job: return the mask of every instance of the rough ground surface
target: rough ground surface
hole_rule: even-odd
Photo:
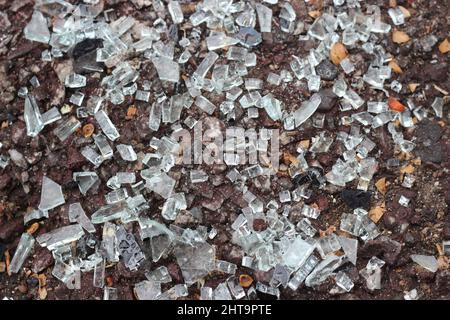
[[[450,299],[450,273],[448,256],[440,255],[438,248],[444,240],[450,240],[449,190],[450,146],[447,103],[443,119],[433,118],[419,122],[412,130],[404,130],[405,138],[416,136],[417,146],[410,159],[402,159],[401,165],[413,164],[416,181],[411,189],[402,188],[400,168],[388,169],[385,164],[386,159],[402,156],[394,153],[394,145],[386,126],[373,131],[371,137],[380,151],[377,156],[381,165],[369,188],[374,192],[371,208],[384,200],[387,211],[377,224],[383,235],[365,244],[360,242],[357,267],[346,264],[345,269],[351,276],[356,285],[350,294],[330,295],[329,291],[334,284],[332,278],[316,289],[301,287],[298,291],[282,290],[281,299],[402,299],[405,292],[416,288],[423,299]],[[24,39],[22,31],[32,13],[32,1],[12,1],[0,0],[0,11],[7,14],[11,26],[5,28],[4,14],[0,19],[0,140],[3,144],[3,150],[15,149],[24,155],[25,160],[13,162],[5,169],[0,171],[0,261],[5,261],[4,250],[13,255],[21,234],[28,227],[23,225],[23,216],[29,207],[36,207],[39,202],[43,173],[62,185],[67,203],[50,212],[50,218],[41,223],[37,235],[68,224],[67,210],[70,203],[80,201],[87,213],[96,210],[107,192],[105,182],[114,172],[140,169],[121,161],[106,161],[98,172],[103,183],[95,196],[82,197],[72,179],[72,172],[89,166],[76,147],[85,139],[78,133],[62,143],[51,132],[56,124],[49,125],[34,139],[27,137],[23,114],[24,100],[16,96],[20,86],[27,86],[30,78],[36,74],[42,85],[33,91],[43,111],[69,101],[56,71],[63,67],[64,59],[49,63],[41,61],[41,52],[46,46]],[[434,34],[441,42],[449,35],[450,0],[398,0],[397,3],[408,8],[412,14],[403,28],[413,40],[402,46],[395,44],[387,36],[383,42],[384,46],[397,60],[404,73],[397,78],[404,86],[397,98],[404,100],[411,98],[419,105],[430,105],[436,96],[443,96],[432,84],[450,92],[449,69],[449,54],[440,54],[436,44],[430,52],[426,52],[416,43],[424,36]],[[102,299],[103,290],[92,286],[92,272],[82,274],[82,290],[70,290],[51,275],[53,260],[50,252],[36,244],[33,252],[23,267],[29,271],[10,276],[5,272],[0,272],[0,297],[11,297],[15,299],[39,299],[37,278],[29,276],[34,272],[46,274],[47,299]],[[202,224],[215,227],[220,232],[211,242],[218,247],[217,258],[239,264],[237,275],[245,273],[258,280],[270,279],[269,274],[257,273],[240,266],[243,251],[231,243],[230,225],[237,216],[236,204],[243,199],[233,193],[229,181],[223,178],[224,168],[218,166],[204,169],[217,178],[217,187],[210,184],[197,184],[191,193],[196,204],[206,201],[224,201],[218,211],[205,211]],[[306,52],[309,48],[299,45],[295,38],[287,38],[276,29],[257,49],[258,65],[249,75],[265,80],[271,70],[279,71],[288,67],[291,55]],[[148,111],[143,102],[134,103],[138,109],[137,118],[126,120],[127,107],[134,101],[128,101],[109,114],[121,133],[118,143],[129,143],[134,145],[136,152],[146,151],[152,134],[147,129]],[[324,231],[333,226],[338,229],[342,212],[349,211],[336,190],[316,190],[309,202],[318,204],[321,210],[321,219],[312,221],[315,227]],[[145,264],[138,272],[130,272],[120,263],[106,269],[107,281],[117,288],[120,299],[134,299],[132,285],[144,279]],[[382,271],[382,290],[368,291],[358,272],[374,254],[387,262]],[[294,85],[269,88],[288,108],[297,106],[310,95],[304,84]],[[250,186],[250,190],[266,201],[277,197],[279,191],[287,188],[292,183],[288,175],[279,174],[273,181],[272,188],[263,192]],[[281,143],[284,152],[294,151],[298,142],[316,135],[322,129],[309,128],[289,133],[290,139]],[[439,256],[440,268],[436,273],[429,272],[412,262],[409,256],[413,253]],[[109,5],[119,12],[145,20],[149,10],[137,10],[130,1]],[[172,285],[183,281],[178,265],[172,258],[159,260],[158,265],[167,265],[173,279]],[[330,153],[318,155],[317,159],[328,173],[338,155],[335,147]],[[248,127],[268,126],[277,127],[262,111],[259,119],[243,124]],[[226,279],[227,275],[212,273],[205,280],[205,284],[213,287]],[[389,184],[385,196],[378,192],[373,183],[384,176]],[[383,21],[389,21],[386,12],[390,1],[366,1],[382,7]],[[326,114],[328,119],[336,119],[344,114],[334,104]],[[311,22],[303,1],[292,1],[299,4],[298,16]],[[366,90],[363,100],[375,100],[383,92]],[[404,208],[397,203],[401,194],[411,199],[410,207]],[[176,178],[181,189],[189,184],[188,178],[180,173]],[[365,70],[364,53],[350,50],[350,54],[362,57],[358,69]],[[140,71],[150,78],[157,76],[152,66]],[[199,290],[192,285],[188,299],[199,298]],[[183,226],[195,226],[195,221],[182,219],[176,222]],[[420,83],[415,93],[410,93],[407,83]],[[326,127],[329,132],[350,129],[334,125],[334,129]],[[153,199],[152,208],[162,206],[162,200]],[[383,234],[401,244],[400,251]],[[91,83],[84,89],[95,88],[97,84]],[[96,121],[88,117],[83,124]]]

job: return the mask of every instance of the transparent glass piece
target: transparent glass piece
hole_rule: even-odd
[[[69,221],[72,223],[77,223],[81,225],[86,231],[90,233],[94,233],[96,231],[94,226],[90,220],[87,216],[80,203],[79,202],[75,203],[74,203],[69,206]]]
[[[41,235],[36,238],[37,242],[43,247],[47,247],[49,250],[53,250],[58,247],[65,245],[78,240],[85,234],[80,224],[74,224],[55,229],[49,232]]]
[[[35,10],[29,23],[25,26],[24,31],[24,35],[26,39],[33,41],[45,43],[47,44],[50,40],[50,32],[47,25],[47,20],[44,16],[40,11]]]
[[[25,124],[26,122],[27,134],[28,136],[33,137],[37,136],[44,127],[44,123],[38,106],[34,96],[27,95],[25,99],[24,116]]]
[[[120,135],[117,130],[115,126],[110,119],[104,110],[99,110],[99,111],[95,113],[95,117],[101,128],[104,134],[112,141],[113,141],[120,137]]]
[[[23,233],[19,241],[18,245],[16,249],[13,257],[9,266],[9,272],[14,273],[18,273],[20,270],[23,264],[28,257],[32,250],[35,242],[35,240],[31,235],[27,233]]]
[[[71,116],[66,120],[60,123],[57,128],[54,129],[53,133],[62,141],[64,141],[79,128],[81,127],[81,122],[77,119],[75,117]]]
[[[63,194],[61,186],[46,176],[44,176],[42,182],[41,197],[39,207],[40,210],[45,211],[50,210],[59,206],[65,203],[64,194]]]

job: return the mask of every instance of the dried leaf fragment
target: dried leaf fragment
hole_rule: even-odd
[[[401,112],[405,111],[406,109],[406,107],[396,99],[392,97],[391,96],[388,100],[388,104],[390,109],[394,111]]]
[[[420,84],[418,83],[410,83],[409,82],[408,87],[412,94],[413,93],[414,93],[417,88]]]
[[[39,287],[38,291],[39,293],[39,299],[41,300],[45,300],[47,296],[47,291],[45,287]]]
[[[398,6],[402,12],[405,18],[410,18],[411,16],[411,14],[409,10],[402,6]]]
[[[10,261],[11,257],[9,252],[7,249],[4,253],[5,258],[6,268],[8,275],[11,276],[10,267]]]
[[[408,42],[410,39],[410,37],[405,32],[397,30],[394,30],[392,34],[392,39],[394,43],[400,44]]]
[[[28,228],[27,233],[31,235],[35,233],[38,229],[39,227],[39,223],[36,222],[34,223],[29,227],[31,228]]]
[[[245,274],[243,274],[239,276],[239,282],[242,287],[246,288],[250,287],[253,282],[253,278],[249,275]]]
[[[373,208],[369,211],[369,217],[372,221],[376,223],[379,221],[386,211],[384,201],[382,204]]]
[[[385,177],[380,179],[375,183],[375,185],[378,191],[384,195],[386,194],[387,188],[386,183],[386,179]]]
[[[391,60],[389,63],[389,66],[392,70],[393,71],[398,74],[402,74],[403,72],[403,71],[395,60]]]
[[[348,52],[346,48],[342,43],[338,42],[332,46],[332,47],[330,51],[330,58],[332,62],[336,65],[339,65],[341,61],[347,57],[348,56]]]
[[[402,167],[400,170],[401,173],[405,173],[412,174],[415,170],[414,166],[412,164],[408,164],[408,165]]]
[[[85,124],[87,125],[83,126],[82,132],[83,136],[87,138],[91,136],[94,132],[95,128],[93,124]]]
[[[448,53],[450,50],[450,43],[447,38],[439,45],[439,51],[443,54]]]
[[[137,114],[137,108],[134,106],[130,106],[127,110],[127,114],[126,119],[129,120],[133,119]]]
[[[308,12],[308,15],[313,18],[315,19],[319,17],[321,14],[322,13],[318,10],[316,10]]]

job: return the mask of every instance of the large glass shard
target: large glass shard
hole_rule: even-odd
[[[350,262],[354,265],[356,265],[357,256],[358,240],[344,237],[338,237],[338,239],[345,254]]]
[[[195,105],[208,114],[211,115],[214,113],[216,106],[213,104],[206,98],[200,95],[201,96],[197,96],[195,101]]]
[[[134,292],[138,300],[156,300],[161,294],[161,283],[147,280],[145,280],[138,283],[134,286]]]
[[[297,290],[300,285],[304,282],[307,277],[317,265],[319,263],[319,259],[314,255],[310,255],[300,268],[295,272],[293,276],[288,283],[289,288],[293,290]]]
[[[136,153],[131,145],[120,144],[116,146],[116,147],[120,155],[123,160],[132,162],[137,160],[137,157]]]
[[[226,284],[224,283],[220,283],[214,290],[214,300],[232,300],[232,297],[228,288]]]
[[[86,231],[90,233],[94,233],[96,231],[94,226],[87,216],[80,203],[78,202],[74,203],[69,206],[69,220],[72,224],[73,223],[75,222],[80,224]]]
[[[74,172],[73,175],[73,180],[77,182],[81,193],[84,195],[95,185],[101,181],[95,172]]]
[[[140,264],[145,258],[145,256],[141,250],[132,233],[128,233],[123,226],[118,226],[116,234],[119,252],[123,260],[126,267],[132,271],[136,271]]]
[[[174,254],[180,267],[186,284],[190,285],[202,278],[215,269],[215,248],[204,241],[196,244],[194,246],[181,243],[174,248]]]
[[[176,181],[165,173],[161,173],[153,176],[149,179],[148,178],[146,186],[151,190],[166,199],[170,197],[173,191]]]
[[[102,251],[102,255],[105,257],[108,262],[119,262],[119,254],[117,241],[116,232],[117,228],[113,223],[109,222],[105,222],[103,227],[102,236],[102,241],[100,247]]]
[[[266,6],[258,3],[256,5],[256,12],[257,12],[260,29],[261,32],[266,32],[270,33],[271,31],[272,17],[272,10]]]
[[[25,214],[24,219],[24,224],[28,224],[31,221],[35,220],[39,220],[43,218],[49,218],[48,211],[44,211],[37,209],[35,210],[33,210]]]
[[[433,273],[437,271],[439,266],[437,259],[433,256],[421,255],[415,254],[411,254],[411,259],[422,267],[428,270]]]
[[[306,278],[305,283],[306,286],[311,287],[321,284],[324,281],[331,275],[333,271],[339,267],[347,261],[345,256],[339,257],[335,255],[328,255],[324,260],[320,262],[308,277]]]
[[[218,58],[218,54],[212,51],[209,51],[197,68],[192,77],[197,81],[198,81],[204,78],[210,69],[214,64]]]
[[[81,238],[85,234],[80,224],[73,224],[75,225],[70,225],[55,229],[50,232],[41,235],[36,238],[38,242],[42,247],[46,247],[50,250],[53,250],[58,247],[63,245],[68,244]]]
[[[315,248],[314,246],[303,240],[298,236],[290,245],[286,252],[284,253],[283,258],[283,264],[289,267],[296,269],[305,262],[307,258],[311,255]]]
[[[121,201],[113,204],[109,204],[104,206],[99,209],[91,216],[91,220],[93,224],[98,224],[113,220],[119,219],[124,216],[128,215],[128,210],[127,205],[125,201]]]
[[[29,255],[34,245],[35,241],[35,240],[31,235],[27,233],[23,233],[21,237],[9,267],[9,271],[12,273],[18,273],[20,270],[23,264]]]
[[[166,57],[161,56],[159,57],[153,57],[152,61],[158,73],[160,80],[172,82],[178,82],[180,77],[179,64]]]
[[[42,184],[40,204],[39,204],[38,208],[43,211],[50,210],[61,205],[65,203],[65,201],[61,186],[46,176],[44,176]]]
[[[183,13],[179,2],[178,1],[174,1],[170,0],[168,4],[168,10],[171,16],[173,23],[176,24],[182,23],[184,18],[183,15]]]
[[[79,128],[81,127],[81,122],[77,120],[74,116],[72,116],[66,120],[61,123],[58,127],[53,130],[54,134],[62,141],[64,141],[73,133]]]
[[[298,127],[312,116],[319,106],[321,102],[321,97],[319,94],[315,93],[310,99],[310,100],[304,103],[303,102],[301,107],[295,111],[293,115],[295,119],[295,127]]]
[[[33,137],[37,136],[44,127],[44,123],[38,106],[36,101],[34,97],[28,94],[25,99],[24,116],[25,124],[26,122],[27,134],[28,136]]]
[[[47,44],[50,40],[50,32],[47,25],[47,20],[44,16],[40,11],[35,10],[29,23],[25,26],[24,31],[24,35],[26,39]]]
[[[47,125],[52,123],[56,121],[61,119],[61,114],[58,109],[57,107],[53,107],[43,114],[42,115],[42,120],[44,125]]]
[[[101,134],[94,135],[94,140],[95,144],[98,148],[100,151],[103,160],[105,160],[113,157],[113,150],[110,145],[105,135]],[[93,154],[94,160],[96,162],[95,156]]]
[[[105,259],[101,259],[100,263],[98,263],[96,264],[94,269],[93,286],[95,287],[102,288],[104,287],[105,271]]]
[[[120,137],[120,135],[115,126],[110,119],[104,110],[101,110],[96,113],[95,112],[95,117],[101,128],[104,134],[112,141],[113,141]]]
[[[262,107],[265,108],[266,111],[268,115],[271,119],[275,121],[280,120],[282,116],[281,103],[279,100],[274,98],[272,94],[269,93],[262,98],[260,102]]]
[[[162,266],[150,272],[145,273],[145,277],[146,276],[148,280],[163,283],[170,283],[172,280],[172,278],[167,268],[168,267]]]

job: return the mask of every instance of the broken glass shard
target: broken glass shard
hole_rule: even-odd
[[[422,267],[428,270],[433,273],[437,271],[439,266],[437,259],[433,256],[421,255],[415,254],[411,254],[411,259]]]
[[[62,141],[64,141],[73,133],[79,128],[81,127],[81,122],[73,116],[71,116],[66,120],[60,123],[57,128],[54,129],[53,133]]]
[[[35,10],[29,23],[25,26],[24,31],[24,35],[26,39],[47,44],[50,40],[50,32],[47,25],[47,20],[44,16],[40,11]]]
[[[82,75],[73,73],[73,74],[68,75],[65,80],[65,86],[69,88],[78,88],[85,87],[86,85],[86,77]]]
[[[96,113],[95,112],[95,117],[101,128],[104,134],[112,141],[113,141],[120,137],[120,135],[117,130],[115,126],[110,119],[104,110],[101,110]]]
[[[94,233],[95,232],[95,228],[94,226],[87,216],[80,203],[79,202],[75,203],[74,203],[69,206],[69,220],[72,224],[73,223],[75,222],[80,224],[86,231],[90,233]]]
[[[123,202],[119,202],[111,204],[106,205],[97,210],[91,217],[91,220],[93,224],[98,224],[117,219],[127,215],[128,213],[126,202],[122,201]]]
[[[34,246],[35,240],[31,235],[27,233],[23,233],[21,237],[13,257],[9,266],[9,272],[14,273],[18,273],[20,270],[23,264],[29,255]]]
[[[161,56],[159,57],[153,57],[152,61],[158,73],[160,80],[174,82],[178,82],[179,80],[179,75],[180,73],[179,68],[179,64],[166,57]]]
[[[46,176],[44,176],[42,183],[41,196],[40,203],[38,208],[43,211],[50,210],[61,205],[65,203],[65,201],[61,186]]]
[[[321,102],[321,97],[319,94],[315,93],[310,99],[309,101],[302,103],[301,107],[295,111],[293,115],[295,119],[295,127],[298,127],[312,116],[319,106]]]
[[[31,137],[35,137],[44,127],[44,123],[38,106],[34,96],[27,95],[25,99],[24,115],[24,119],[26,124],[27,131],[27,135]]]
[[[159,295],[161,295],[161,284],[158,282],[151,281],[147,280],[145,280],[138,283],[134,286],[134,292],[138,300],[156,300]]]
[[[287,267],[296,268],[302,265],[311,254],[314,250],[314,246],[301,239],[300,237],[297,237],[290,245],[286,251],[283,256],[283,262]]]
[[[95,185],[100,182],[99,178],[95,172],[74,172],[73,175],[73,180],[77,182],[81,193],[84,195]]]
[[[54,250],[56,248],[80,239],[84,234],[82,227],[78,224],[73,224],[75,225],[70,225],[55,229],[47,233],[41,235],[36,238],[38,242],[42,247],[46,247],[50,250]]]

